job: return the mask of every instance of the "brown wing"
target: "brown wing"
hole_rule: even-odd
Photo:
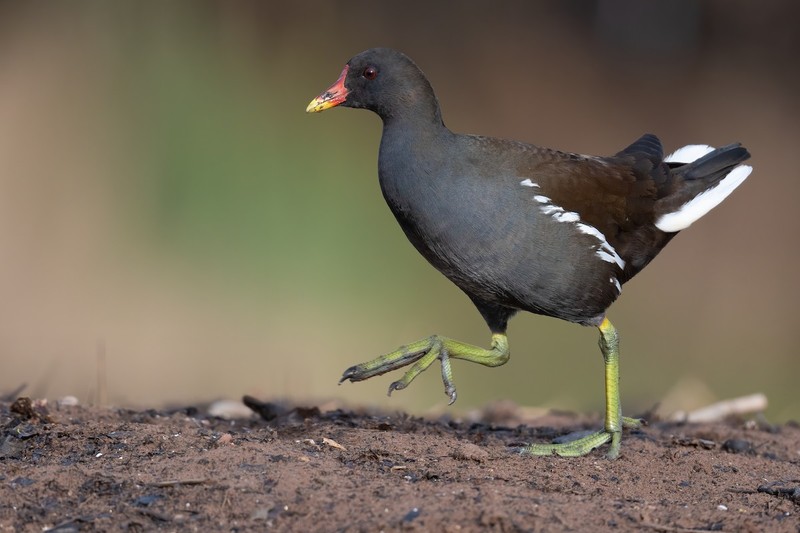
[[[671,237],[654,227],[656,201],[668,189],[670,178],[668,167],[664,164],[661,144],[655,136],[645,135],[626,149],[611,157],[597,157],[543,150],[535,170],[537,177],[553,202],[566,210],[578,213],[582,221],[598,228],[627,264],[621,282],[627,281],[642,269],[666,244]]]

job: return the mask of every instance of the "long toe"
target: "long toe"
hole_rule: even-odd
[[[530,455],[539,456],[556,455],[564,457],[577,457],[586,455],[595,449],[609,442],[613,443],[607,457],[614,459],[618,457],[619,453],[620,433],[601,430],[579,438],[566,442],[546,444],[538,443],[531,444],[520,449],[520,453]]]

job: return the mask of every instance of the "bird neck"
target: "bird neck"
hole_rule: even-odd
[[[418,155],[426,151],[420,149],[427,146],[429,150],[440,143],[442,138],[452,133],[445,127],[438,109],[436,113],[422,114],[399,114],[383,118],[382,149],[392,145],[397,149],[413,150]]]
[[[409,129],[418,134],[426,131],[435,132],[444,128],[442,115],[438,100],[429,85],[424,90],[416,88],[398,95],[391,101],[391,105],[376,111],[384,122],[384,129],[398,127],[404,129]]]
[[[437,158],[440,152],[439,148],[453,134],[445,126],[438,112],[425,115],[421,114],[400,114],[383,118],[383,131],[381,140],[380,153],[382,161],[390,160],[395,164],[410,164],[417,165],[432,157]]]
[[[444,151],[440,148],[447,143],[452,134],[444,125],[438,100],[425,79],[423,84],[418,84],[410,90],[397,93],[390,99],[391,107],[377,111],[383,122],[383,130],[380,148],[379,168],[382,185],[388,188],[389,197],[395,195],[390,191],[396,187],[412,186],[420,180],[424,181]]]

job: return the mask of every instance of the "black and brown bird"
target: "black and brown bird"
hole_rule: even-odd
[[[444,125],[439,104],[428,79],[410,58],[390,48],[373,48],[350,59],[336,82],[308,105],[307,112],[318,112],[336,106],[370,109],[382,118],[383,128],[378,161],[380,186],[386,201],[409,240],[426,259],[470,297],[492,332],[491,348],[485,349],[435,335],[346,370],[341,380],[359,381],[410,365],[403,377],[390,385],[389,392],[405,388],[436,360],[440,361],[445,389],[451,403],[456,399],[450,360],[461,359],[492,367],[507,363],[510,354],[506,332],[508,320],[520,310],[599,328],[605,368],[606,411],[604,429],[568,443],[530,445],[523,450],[531,454],[583,455],[610,441],[609,458],[619,455],[622,428],[641,423],[620,413],[618,335],[605,312],[619,296],[623,285],[643,269],[679,231],[683,230],[716,206],[747,178],[753,168],[740,164],[751,156],[739,143],[716,149],[703,145],[688,145],[665,157],[660,140],[649,133],[613,156],[599,157],[558,151],[516,141],[454,133]]]

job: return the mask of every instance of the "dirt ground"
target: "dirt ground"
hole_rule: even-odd
[[[289,407],[250,400],[262,415],[230,420],[209,416],[205,408],[142,411],[49,404],[24,398],[0,404],[0,531],[359,531],[648,531],[671,532],[708,531],[800,531],[800,426],[792,422],[778,427],[734,418],[721,423],[692,425],[652,421],[646,428],[625,433],[621,458],[609,462],[600,450],[579,459],[525,457],[515,453],[515,447],[525,442],[548,440],[561,433],[593,427],[598,421],[567,414],[552,414],[522,424],[524,410],[507,405],[488,407],[475,421],[425,420],[407,415],[311,407]]]

